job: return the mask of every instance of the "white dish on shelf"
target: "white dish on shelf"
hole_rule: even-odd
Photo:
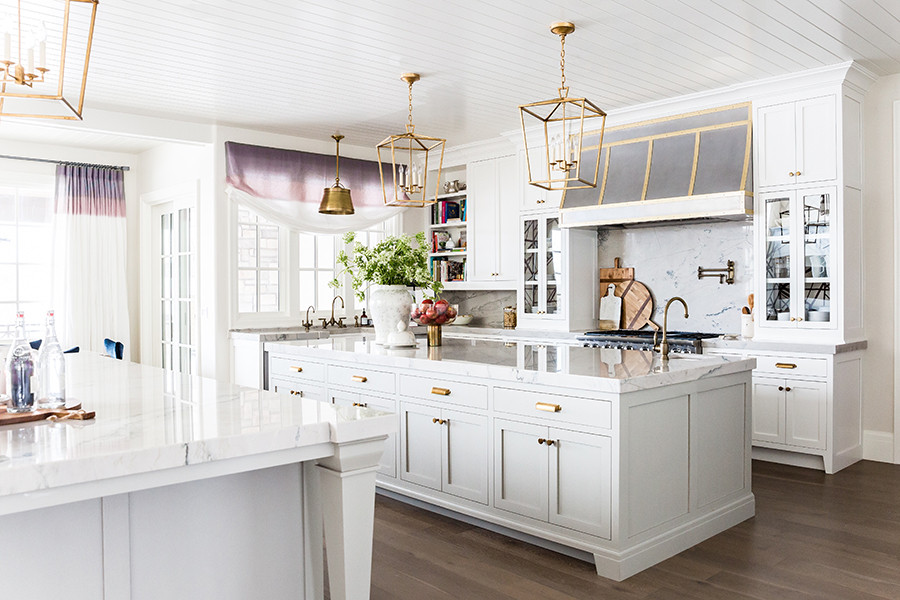
[[[376,344],[386,349],[414,348],[418,347],[418,343],[389,343],[378,343]]]
[[[807,312],[807,320],[813,322],[828,322],[830,319],[830,311],[812,310]]]
[[[455,325],[468,325],[474,319],[473,315],[465,314],[467,315],[457,315],[453,323]]]

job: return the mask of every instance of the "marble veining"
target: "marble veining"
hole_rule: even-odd
[[[681,311],[670,309],[669,329],[735,334],[739,333],[741,308],[747,304],[747,296],[753,292],[753,232],[751,222],[727,222],[715,223],[696,223],[670,224],[663,226],[620,229],[602,229],[599,238],[599,264],[604,267],[612,267],[615,257],[621,257],[622,266],[635,268],[635,279],[645,284],[653,295],[655,308],[653,320],[662,326],[664,305],[672,296],[681,296],[688,302],[690,317],[685,320]],[[718,278],[697,279],[697,268],[724,268],[728,260],[735,260],[735,281],[734,285],[720,284]]]
[[[0,497],[57,487],[320,444],[335,443],[387,434],[396,429],[396,420],[390,414],[367,408],[335,406],[310,399],[286,396],[128,362],[114,360],[91,353],[67,355],[67,390],[71,401],[81,401],[86,409],[96,411],[97,417],[90,421],[40,422],[0,427]]]
[[[474,317],[471,325],[478,327],[503,328],[503,307],[508,306],[514,306],[516,302],[516,292],[505,290],[492,290],[490,291],[444,291],[441,296],[453,304],[457,304],[459,308],[459,314],[470,314]]]
[[[380,365],[430,371],[441,377],[457,375],[586,389],[604,392],[619,393],[649,389],[750,370],[755,367],[755,359],[697,355],[675,355],[666,363],[662,363],[658,354],[644,351],[589,348],[565,342],[484,339],[474,336],[459,337],[445,331],[442,347],[428,347],[424,338],[418,338],[418,347],[405,349],[387,349],[374,343],[374,338],[360,335],[318,340],[267,343],[265,347],[270,354],[293,355],[365,364],[371,366]]]

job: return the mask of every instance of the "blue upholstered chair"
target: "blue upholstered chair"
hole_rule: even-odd
[[[121,360],[124,354],[124,347],[123,343],[119,342],[106,338],[104,341],[104,345],[106,352],[110,357],[115,358]]]

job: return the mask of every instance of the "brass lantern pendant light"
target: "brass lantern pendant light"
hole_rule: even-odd
[[[384,203],[388,206],[422,207],[434,203],[437,195],[446,140],[438,138],[416,134],[412,119],[412,85],[421,78],[418,73],[405,73],[400,78],[408,84],[409,92],[408,120],[405,133],[388,137],[376,146]],[[429,180],[429,170],[435,170],[436,163],[436,172],[433,176],[435,190],[429,194],[427,188]]]
[[[574,98],[569,96],[565,73],[565,38],[575,30],[574,24],[567,22],[552,23],[550,31],[560,37],[561,47],[560,59],[561,81],[557,98],[519,106],[530,184],[548,190],[564,190],[596,187],[598,175],[606,113],[586,98]],[[585,132],[586,120],[591,128],[595,122],[597,128]],[[589,141],[587,145],[582,144],[587,136]]]
[[[345,137],[339,133],[335,133],[332,137],[336,143],[336,173],[335,182],[333,186],[329,188],[325,188],[322,200],[318,212],[323,214],[338,215],[349,215],[354,214],[354,208],[352,203],[350,189],[342,186],[339,179],[339,143]]]

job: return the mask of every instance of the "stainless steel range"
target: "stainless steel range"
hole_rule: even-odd
[[[645,350],[653,350],[654,333],[652,330],[609,330],[605,331],[594,331],[586,332],[576,338],[586,347],[609,348]],[[694,332],[668,331],[667,336],[670,352],[698,354],[702,352],[702,340],[707,338],[718,337],[719,334]],[[656,342],[661,341],[662,335],[660,331]]]

